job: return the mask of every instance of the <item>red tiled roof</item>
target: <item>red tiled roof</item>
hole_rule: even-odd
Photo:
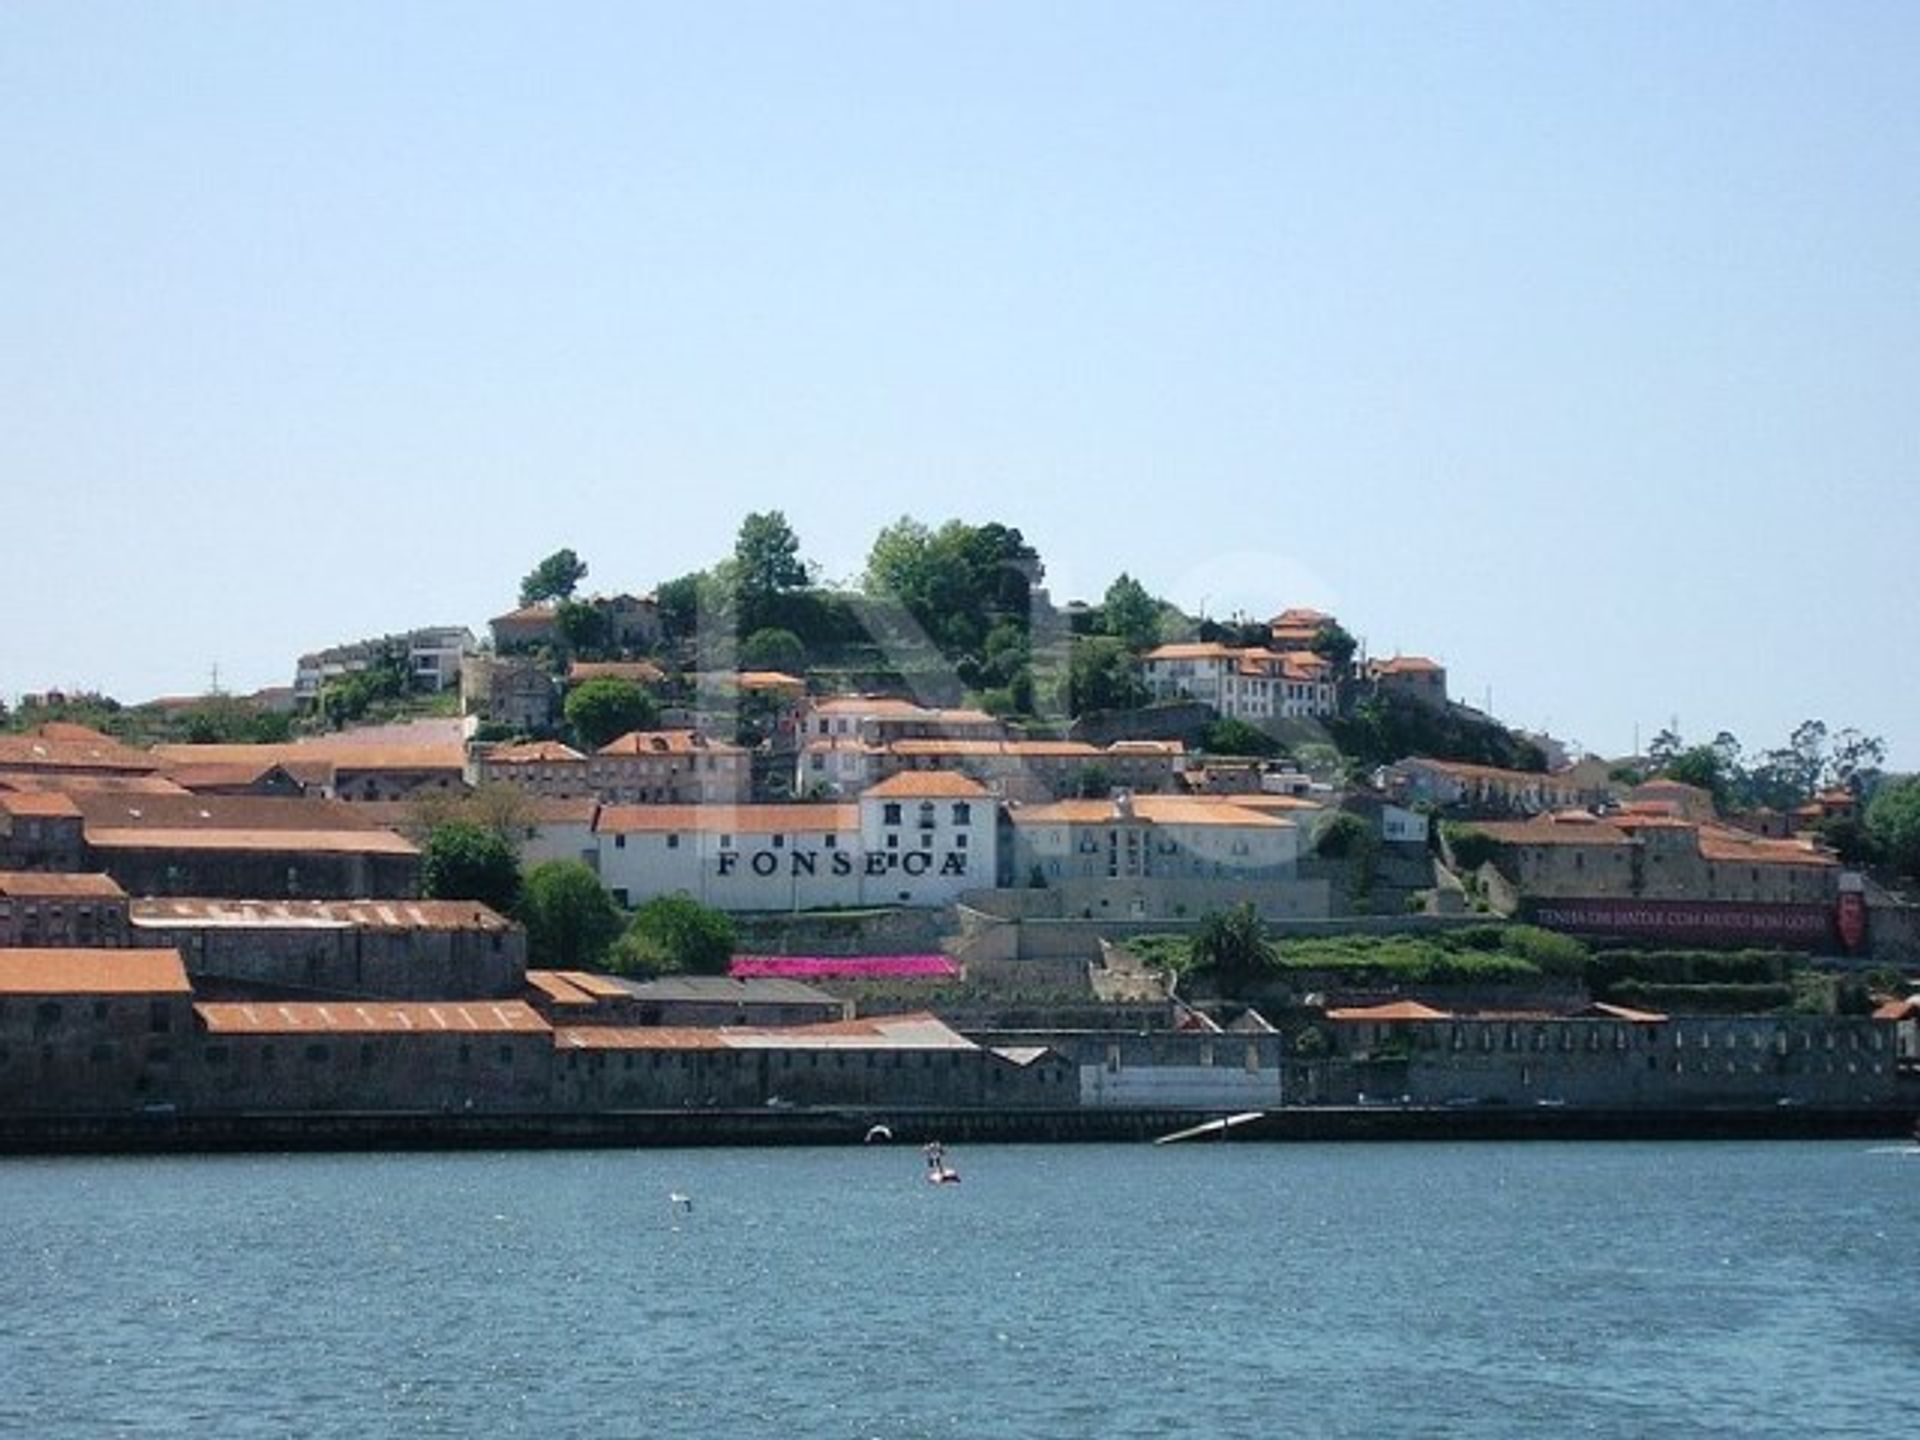
[[[0,790],[0,812],[20,818],[78,818],[81,813],[75,802],[66,794],[54,792],[20,792]]]
[[[961,773],[935,770],[902,772],[866,789],[862,796],[876,798],[953,798],[972,799],[987,798],[991,793],[982,785]]]
[[[183,924],[198,928],[269,929],[349,929],[380,932],[457,931],[504,933],[514,929],[513,922],[479,902],[463,900],[363,899],[237,899],[193,897],[158,897],[133,900],[129,910],[133,925],[160,928]]]
[[[365,1003],[343,1002],[257,1003],[200,1003],[194,1008],[209,1034],[267,1034],[534,1033],[549,1031],[548,1023],[523,1001],[461,1002]]]
[[[859,829],[858,806],[850,804],[759,804],[737,805],[719,803],[683,805],[603,805],[594,826],[597,833],[682,832],[737,834],[854,832]]]
[[[177,949],[126,949],[30,948],[26,949],[0,949],[0,995],[190,994],[190,985]]]
[[[20,898],[71,899],[125,899],[127,893],[109,876],[104,874],[0,871],[0,896]]]
[[[273,853],[295,853],[418,855],[418,847],[394,832],[374,829],[312,831],[292,829],[245,830],[210,828],[89,828],[85,831],[88,845],[100,850],[245,851]]]
[[[1333,1021],[1388,1022],[1443,1020],[1452,1018],[1450,1012],[1435,1009],[1415,1001],[1398,1001],[1371,1006],[1330,1009],[1326,1012],[1326,1018]]]
[[[646,756],[657,754],[707,754],[741,756],[747,753],[743,748],[730,742],[709,738],[691,730],[629,731],[595,752],[607,757]]]

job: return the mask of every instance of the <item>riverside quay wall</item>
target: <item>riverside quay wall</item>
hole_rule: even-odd
[[[797,1026],[685,1027],[556,1022],[523,1000],[266,1002],[195,1001],[178,952],[165,950],[0,950],[0,1116],[16,1122],[79,1117],[420,1114],[572,1117],[629,1112],[854,1109],[876,1112],[1133,1111],[1223,1113],[1375,1101],[1467,1107],[1767,1111],[1778,1106],[1882,1114],[1913,1104],[1914,1080],[1902,1076],[1902,1030],[1913,1018],[1453,1017],[1400,1005],[1326,1014],[1326,1058],[1308,1062],[1277,1031],[962,1036],[931,1014],[888,1015]]]

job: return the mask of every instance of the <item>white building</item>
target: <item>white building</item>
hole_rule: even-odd
[[[389,653],[402,656],[414,690],[435,693],[458,688],[462,657],[474,653],[478,642],[470,630],[461,626],[433,626],[398,635],[354,642],[299,656],[293,692],[297,705],[315,702],[324,683],[373,668]]]
[[[1227,797],[1119,795],[1113,801],[1065,801],[1013,809],[1012,883],[1058,891],[1065,912],[1100,918],[1142,918],[1199,914],[1246,900],[1270,916],[1325,916],[1331,900],[1325,882],[1298,879],[1301,828],[1275,808],[1292,802],[1276,797]]]
[[[1143,679],[1155,701],[1190,699],[1209,706],[1222,716],[1247,721],[1330,717],[1338,711],[1336,679],[1332,663],[1311,651],[1276,652],[1264,649],[1239,649],[1216,643],[1184,643],[1161,646],[1143,656]]]
[[[634,905],[656,895],[680,893],[717,908],[738,911],[798,910],[845,906],[937,906],[949,903],[964,891],[994,885],[997,862],[997,810],[985,788],[959,775],[901,775],[868,790],[855,803],[770,805],[627,805],[602,807],[594,826],[600,877],[621,902]]]

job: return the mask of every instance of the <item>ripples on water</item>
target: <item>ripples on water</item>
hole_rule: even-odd
[[[1920,1158],[1858,1144],[981,1147],[957,1153],[961,1186],[927,1186],[914,1148],[0,1161],[0,1434],[843,1437],[1463,1434],[1702,1435],[1905,1433],[1920,1389]]]

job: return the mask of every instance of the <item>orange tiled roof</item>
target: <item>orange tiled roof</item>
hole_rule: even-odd
[[[126,949],[30,948],[0,950],[0,995],[190,994],[190,985],[177,949]]]
[[[865,790],[862,796],[880,798],[961,798],[966,799],[987,798],[990,793],[985,787],[965,775],[949,771],[909,771],[895,775]]]
[[[279,1035],[433,1033],[535,1033],[549,1031],[548,1023],[523,1001],[464,1002],[364,1003],[342,1002],[257,1003],[200,1003],[194,1009],[209,1034],[270,1034]]]
[[[22,818],[77,818],[81,812],[74,800],[66,794],[57,792],[21,792],[0,790],[0,813]]]
[[[1787,864],[1837,868],[1840,862],[1833,856],[1800,841],[1768,839],[1716,826],[1702,826],[1699,831],[1701,854],[1709,861],[1748,864]]]
[[[150,755],[86,728],[52,725],[22,734],[0,735],[0,769],[107,769],[149,773],[160,767]]]
[[[585,754],[557,741],[541,740],[493,746],[480,757],[488,764],[585,763]]]
[[[1444,1020],[1452,1018],[1451,1013],[1433,1008],[1416,1001],[1399,1001],[1370,1006],[1329,1009],[1326,1013],[1326,1018],[1333,1021],[1376,1022],[1394,1022]]]
[[[594,828],[598,834],[686,832],[732,834],[807,833],[850,833],[860,829],[857,804],[752,804],[612,805],[602,806]]]
[[[85,831],[88,845],[99,850],[245,851],[275,853],[378,854],[401,856],[418,855],[418,847],[394,832],[379,829],[314,831],[294,829],[247,830],[212,828],[89,828]]]
[[[196,897],[155,897],[136,899],[129,905],[132,924],[156,929],[182,923],[200,928],[267,929],[279,928],[324,929],[401,932],[455,930],[498,934],[514,929],[513,922],[476,901],[394,899],[390,900],[358,900],[236,899]]]
[[[692,730],[629,731],[595,752],[601,756],[616,757],[645,756],[659,754],[696,754],[743,755],[747,753],[742,747],[726,741],[711,739]]]
[[[1165,661],[1189,659],[1233,659],[1241,653],[1233,648],[1216,642],[1178,642],[1159,646],[1145,653],[1143,661]]]
[[[20,898],[75,899],[125,899],[125,891],[107,874],[21,871],[0,871],[0,896]]]
[[[549,1002],[556,1005],[577,1008],[590,1008],[596,1003],[593,997],[573,985],[565,976],[558,972],[531,969],[526,972],[525,979],[528,986],[537,991]]]

